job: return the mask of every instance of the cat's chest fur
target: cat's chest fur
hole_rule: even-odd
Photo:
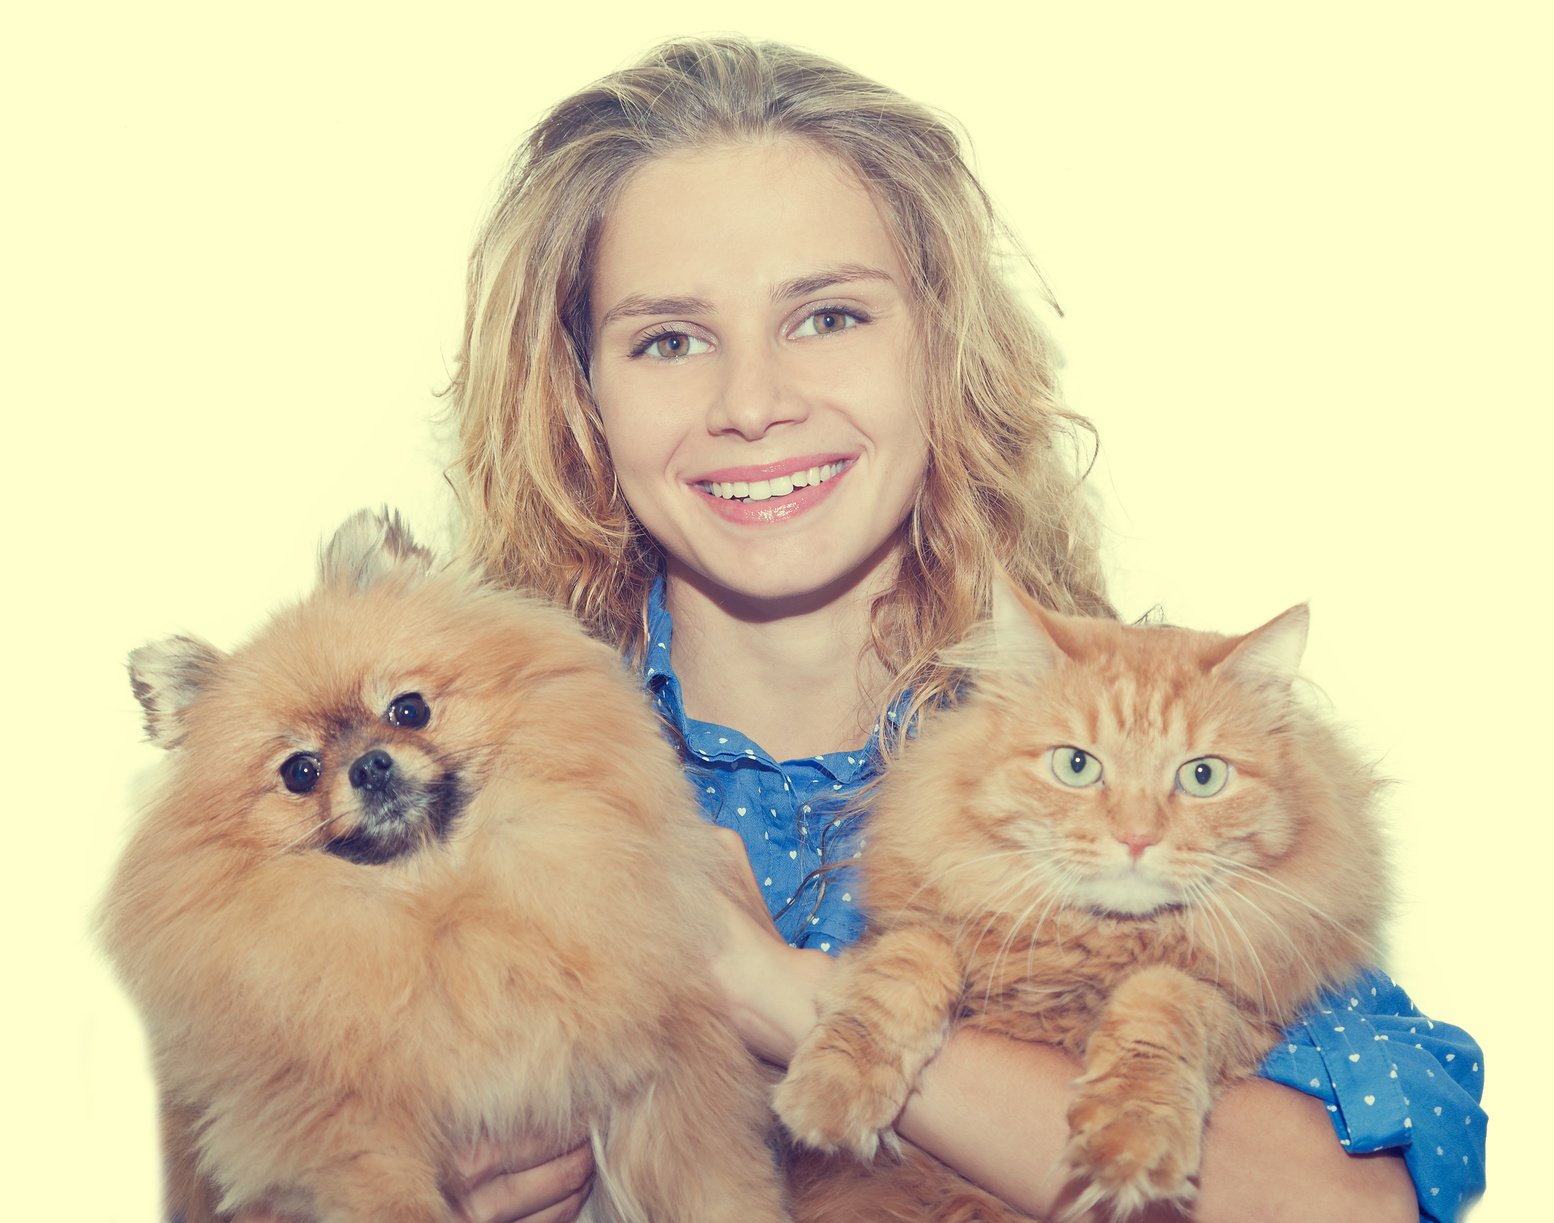
[[[1033,940],[1028,926],[1013,931],[1008,917],[991,918],[983,928],[967,927],[958,947],[966,968],[960,1018],[975,1026],[1028,1041],[1058,1045],[1077,1055],[1103,1006],[1120,981],[1146,964],[1173,967],[1193,976],[1212,975],[1212,966],[1203,963],[1202,948],[1190,935],[1185,916],[1176,910],[1139,918],[1114,917],[1077,909],[1060,909],[1046,916]]]

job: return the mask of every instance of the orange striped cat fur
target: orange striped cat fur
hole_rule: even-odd
[[[1379,782],[1292,683],[1307,635],[1304,605],[1241,637],[1060,616],[1003,587],[985,633],[950,657],[971,679],[963,701],[931,718],[885,780],[860,861],[871,934],[844,957],[820,995],[821,1020],[795,1056],[775,1101],[789,1130],[810,1147],[872,1159],[926,1065],[955,1023],[1063,1048],[1083,1063],[1069,1119],[1067,1210],[1127,1215],[1154,1201],[1192,1202],[1204,1120],[1218,1091],[1254,1071],[1283,1028],[1326,987],[1345,981],[1373,956],[1384,903],[1381,839],[1372,809]],[[885,1216],[849,1206],[886,1183],[827,1178],[794,1210],[802,1218],[945,1219],[928,1195],[945,1193],[942,1182],[920,1174],[901,1181]],[[965,1207],[963,1220],[1024,1218],[994,1205]]]

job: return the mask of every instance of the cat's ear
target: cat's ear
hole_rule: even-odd
[[[998,573],[993,580],[990,616],[973,635],[944,654],[946,664],[973,672],[1015,672],[1025,676],[1046,674],[1056,666],[1063,652],[1047,614],[1036,602],[1018,590],[1006,575]]]
[[[175,636],[159,642],[150,643],[131,652],[128,662],[132,691],[142,707],[147,738],[158,746],[171,749],[181,741],[186,731],[186,712],[206,688],[219,668],[223,655],[202,640],[188,636]]]
[[[1288,687],[1297,674],[1307,639],[1309,624],[1309,607],[1300,603],[1237,640],[1227,656],[1214,669],[1254,686],[1275,685]]]
[[[410,566],[415,572],[423,574],[431,569],[435,557],[429,550],[416,543],[397,512],[384,508],[378,512],[360,510],[341,525],[321,551],[319,566],[320,582],[327,584],[343,582],[363,589],[403,566]]]

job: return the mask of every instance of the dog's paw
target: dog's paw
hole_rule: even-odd
[[[882,1146],[899,1157],[901,1149],[892,1126],[911,1088],[898,1068],[864,1062],[829,1037],[824,1024],[800,1047],[774,1097],[774,1108],[784,1125],[799,1142],[825,1152],[847,1151],[865,1161],[872,1160]]]
[[[1063,1159],[1075,1178],[1086,1184],[1069,1209],[1076,1216],[1097,1206],[1105,1206],[1115,1218],[1124,1218],[1155,1202],[1169,1202],[1185,1207],[1195,1199],[1198,1189],[1192,1178],[1197,1174],[1201,1155],[1202,1113],[1187,1101],[1174,1102],[1121,1076],[1083,1083],[1068,1113],[1071,1137]]]

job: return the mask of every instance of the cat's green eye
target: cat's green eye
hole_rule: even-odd
[[[1208,756],[1191,760],[1180,766],[1176,775],[1178,787],[1191,796],[1202,798],[1212,797],[1220,792],[1229,780],[1230,766],[1226,761],[1217,757]]]
[[[1054,748],[1050,755],[1050,766],[1055,777],[1065,785],[1077,788],[1089,786],[1101,781],[1102,767],[1100,761],[1083,750],[1072,746]]]

